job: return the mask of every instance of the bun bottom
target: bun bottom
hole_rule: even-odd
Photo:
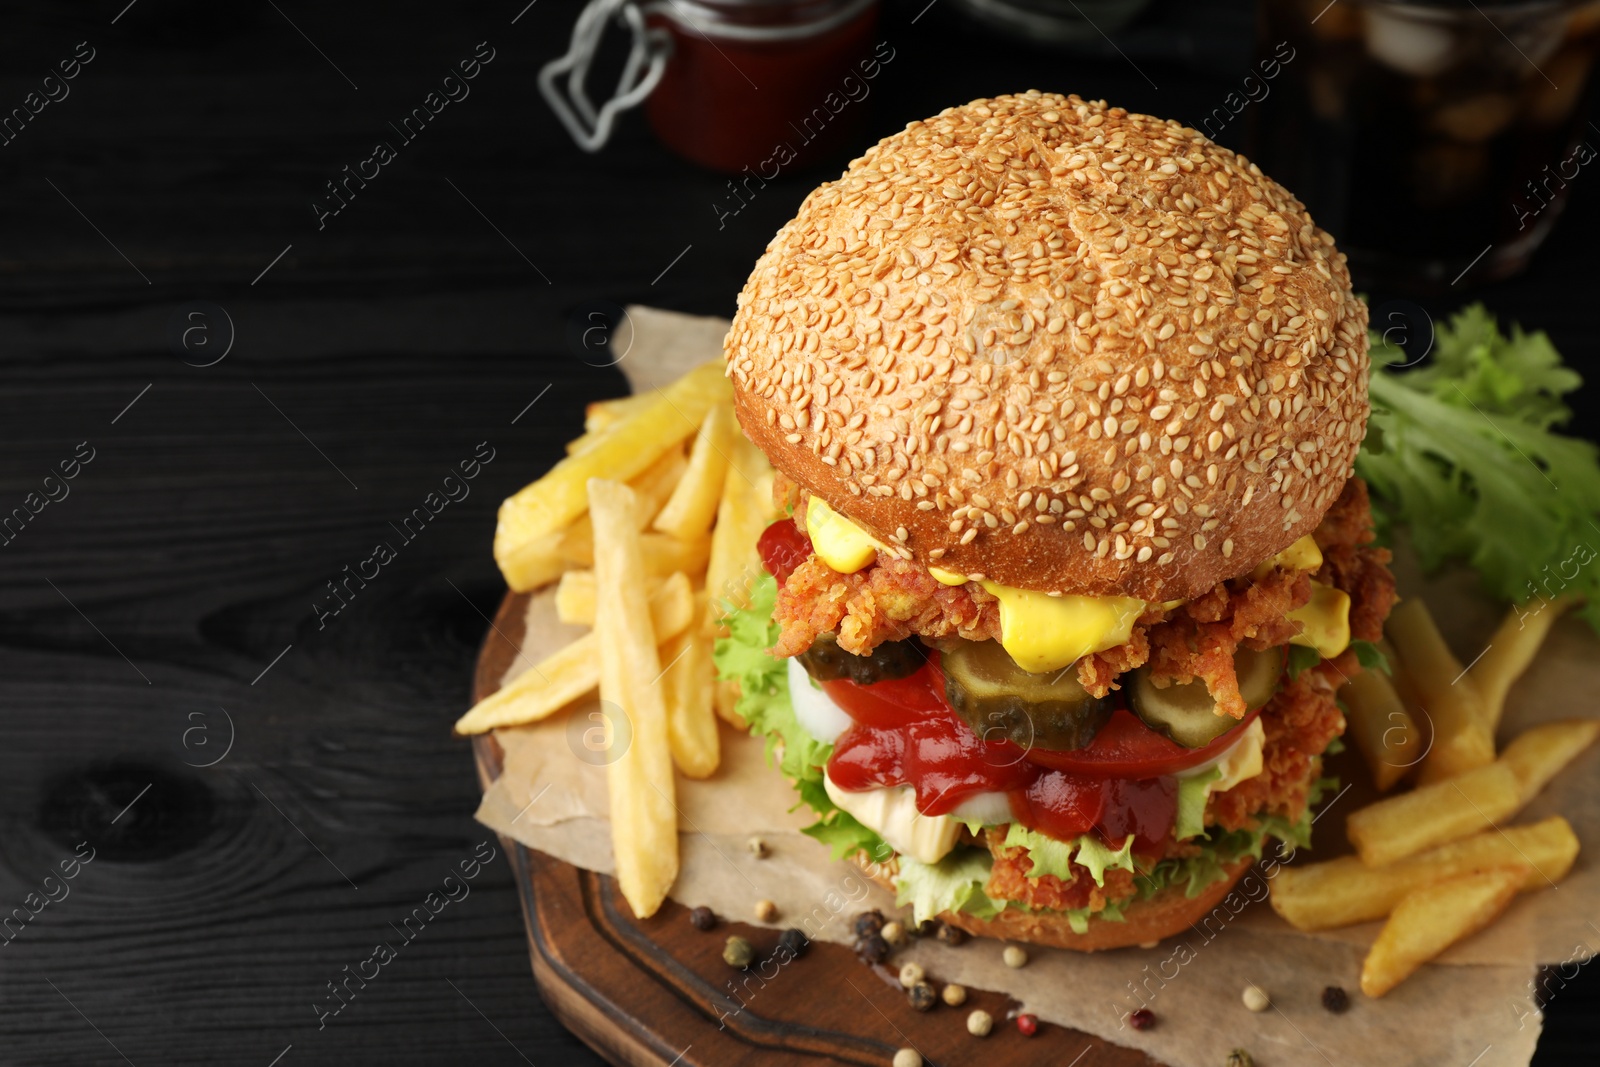
[[[1007,909],[988,921],[967,913],[941,913],[937,918],[977,936],[1083,951],[1097,951],[1152,943],[1189,929],[1222,901],[1255,862],[1249,856],[1224,866],[1225,877],[1211,884],[1194,897],[1187,897],[1182,889],[1171,886],[1149,898],[1124,906],[1125,922],[1092,921],[1085,933],[1075,933],[1064,915]],[[893,893],[897,864],[892,860],[887,864],[860,865],[869,878]]]

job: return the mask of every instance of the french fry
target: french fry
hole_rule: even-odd
[[[629,483],[635,489],[638,527],[641,531],[648,528],[664,504],[673,496],[675,489],[687,472],[688,462],[681,448],[674,448]]]
[[[599,639],[593,632],[579,637],[522,674],[472,708],[456,722],[454,729],[458,736],[484,733],[497,728],[529,724],[543,719],[595,690],[599,681]],[[674,637],[698,622],[696,603],[687,577],[678,573],[658,587],[649,598],[650,617],[656,632],[665,639]]]
[[[574,567],[592,566],[592,522],[585,513],[565,528],[519,544],[497,559],[508,587],[517,592],[531,591],[561,577],[564,572]],[[648,525],[656,510],[671,494],[686,465],[681,450],[670,450],[632,480],[638,496],[640,515],[636,523],[641,529]],[[698,572],[699,565],[694,562],[698,555],[695,550],[682,551],[671,545],[659,545],[647,551],[647,564],[654,564],[653,576],[662,577],[680,568]],[[680,560],[685,566],[667,565]]]
[[[1412,597],[1395,608],[1388,621],[1388,633],[1398,652],[1417,702],[1432,724],[1433,741],[1421,766],[1419,781],[1424,784],[1446,779],[1492,762],[1495,754],[1492,734],[1487,728],[1481,697],[1445,643],[1423,601]]]
[[[1355,674],[1339,693],[1346,707],[1349,730],[1362,754],[1379,791],[1387,793],[1422,757],[1422,740],[1420,731],[1406,709],[1388,676],[1377,670],[1368,669]]]
[[[1448,879],[1414,890],[1398,903],[1368,953],[1360,977],[1361,991],[1371,998],[1383,996],[1450,945],[1484,928],[1504,911],[1526,877],[1527,867],[1501,867]]]
[[[652,399],[605,430],[605,439],[577,454],[566,457],[541,478],[501,503],[494,544],[495,559],[503,564],[521,546],[569,525],[587,510],[586,485],[589,478],[598,476],[626,480],[637,476],[696,432],[710,407],[729,398],[731,390],[720,360],[702,365],[671,384],[648,395]]]
[[[714,707],[718,716],[731,725],[739,729],[744,729],[749,726],[736,708],[740,695],[739,685],[736,681],[718,679],[715,684],[714,693]]]
[[[622,893],[637,917],[646,918],[658,910],[677,875],[679,866],[675,786],[657,641],[644,591],[646,574],[634,519],[636,504],[634,491],[621,483],[593,477],[586,486],[595,532],[595,571],[599,599],[594,635],[599,643],[601,701],[619,707],[631,725],[631,741],[609,764],[607,776],[609,807],[616,875]]]
[[[584,425],[585,433],[566,444],[566,450],[569,455],[584,451],[604,439],[606,430],[628,415],[640,410],[651,401],[653,394],[643,393],[611,399],[595,401],[587,405]]]
[[[721,632],[720,621],[730,604],[738,608],[748,604],[750,589],[763,570],[755,543],[776,512],[771,500],[772,470],[764,455],[742,433],[735,436],[712,537],[705,587],[708,597],[705,622],[713,636]],[[731,724],[742,728],[745,724],[734,708],[739,695],[736,683],[718,681],[714,700],[717,713]]]
[[[710,540],[682,541],[664,534],[647,533],[641,535],[639,540],[647,575],[651,577],[663,577],[679,571],[696,576],[705,570],[711,545]],[[564,538],[560,551],[567,568],[592,568],[594,559],[592,526],[585,525],[580,529],[576,525],[568,537]]]
[[[571,532],[571,528],[552,532],[520,543],[503,554],[497,553],[497,558],[504,580],[510,589],[517,592],[527,592],[541,587],[557,579],[573,565],[563,546]]]
[[[1298,930],[1311,931],[1347,926],[1384,917],[1411,891],[1437,881],[1491,868],[1524,865],[1529,869],[1520,886],[1525,892],[1558,882],[1569,872],[1579,852],[1579,842],[1567,820],[1556,815],[1537,823],[1485,831],[1379,869],[1364,865],[1358,857],[1348,856],[1315,864],[1278,868],[1271,882],[1271,907]]]
[[[726,612],[726,602],[739,607],[748,606],[750,589],[763,569],[755,546],[761,533],[776,515],[771,498],[773,471],[765,456],[741,433],[735,437],[718,509],[707,572],[708,620],[715,622]]]
[[[1499,761],[1509,766],[1516,775],[1520,795],[1518,804],[1525,804],[1544,788],[1570,761],[1591,744],[1600,733],[1600,719],[1551,722],[1530,728],[1517,736],[1504,750]]]
[[[707,536],[717,513],[735,436],[738,432],[731,405],[717,404],[708,413],[695,438],[686,468],[672,493],[654,517],[653,529],[686,540]]]
[[[572,625],[593,626],[596,610],[597,590],[594,572],[587,569],[567,570],[561,577],[555,596],[555,609],[560,622]],[[646,582],[647,592],[653,596],[656,590],[662,586],[663,580],[652,575]],[[682,572],[674,572],[675,577]],[[684,582],[689,581],[685,575]]]
[[[674,764],[688,778],[703,779],[715,772],[720,761],[720,742],[717,719],[713,705],[714,676],[709,638],[697,628],[691,628],[661,646],[661,657],[667,664],[663,681],[666,695],[669,736]]]
[[[1517,775],[1507,763],[1498,761],[1453,777],[1375,802],[1350,814],[1346,823],[1347,833],[1362,861],[1371,866],[1382,866],[1499,824],[1520,808],[1522,800]]]
[[[640,411],[652,401],[652,393],[640,393],[590,402],[586,407],[584,427],[587,433],[603,431],[630,415]]]
[[[1498,727],[1511,685],[1529,667],[1555,622],[1572,601],[1566,598],[1551,600],[1536,597],[1526,605],[1514,606],[1494,634],[1487,649],[1468,671],[1467,678],[1472,680],[1480,695],[1485,728],[1492,736]]]

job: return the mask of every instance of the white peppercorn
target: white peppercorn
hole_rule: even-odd
[[[993,1029],[993,1018],[989,1013],[981,1009],[977,1009],[970,1013],[967,1019],[967,1028],[969,1033],[978,1037],[986,1037]]]

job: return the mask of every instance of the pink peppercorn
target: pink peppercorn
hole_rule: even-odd
[[[1141,1008],[1130,1013],[1128,1020],[1134,1029],[1142,1031],[1152,1028],[1156,1022],[1156,1015],[1147,1008]]]
[[[1036,1016],[1032,1014],[1021,1014],[1016,1017],[1015,1023],[1018,1030],[1023,1036],[1031,1037],[1036,1034],[1038,1027],[1038,1021]]]

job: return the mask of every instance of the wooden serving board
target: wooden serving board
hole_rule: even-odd
[[[741,975],[720,959],[725,939],[733,933],[748,938],[762,959],[776,948],[777,931],[724,920],[711,932],[696,931],[688,922],[688,909],[670,900],[650,920],[635,920],[612,877],[581,869],[502,837],[520,892],[534,974],[543,998],[558,1020],[610,1062],[631,1067],[721,1067],[750,1060],[765,1065],[852,1065],[887,1067],[899,1047],[915,1047],[928,1065],[986,1064],[995,1067],[1047,1063],[1085,1067],[1152,1067],[1156,1062],[1141,1053],[1074,1030],[1042,1025],[1032,1039],[1022,1036],[1006,1016],[1014,1004],[1000,994],[972,990],[964,1006],[915,1012],[889,969],[864,965],[847,946],[818,942],[752,996],[736,984]],[[526,595],[508,594],[485,638],[476,669],[473,698],[478,701],[497,689],[523,638]],[[478,774],[485,787],[501,774],[501,750],[492,733],[474,738]],[[966,1032],[966,1016],[979,1007],[995,1018],[994,1033],[981,1040]],[[735,999],[729,987],[738,988],[748,1003]]]

